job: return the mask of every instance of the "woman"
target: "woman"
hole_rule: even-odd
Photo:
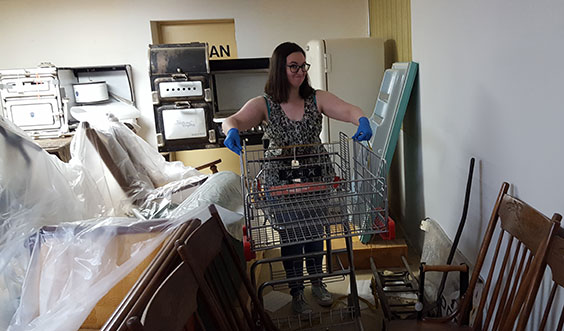
[[[310,86],[307,72],[310,66],[306,61],[304,50],[296,43],[286,42],[276,47],[271,57],[268,80],[265,87],[265,94],[251,99],[235,114],[225,120],[222,127],[227,134],[224,144],[232,151],[239,155],[242,150],[238,131],[249,129],[263,123],[265,135],[269,140],[269,145],[264,157],[280,156],[280,147],[299,145],[321,144],[320,135],[322,124],[322,114],[334,119],[352,123],[359,126],[353,140],[369,140],[372,134],[368,119],[363,114],[361,109],[342,100],[327,91],[315,90]],[[293,256],[323,251],[323,241],[319,240],[281,247],[281,256]],[[305,299],[303,293],[304,288],[303,281],[289,282],[293,310],[297,313],[308,313],[312,311]],[[312,294],[321,306],[330,306],[334,301],[321,279],[313,279],[312,284]],[[303,274],[303,258],[284,261],[284,267],[288,278],[299,277]],[[321,272],[322,258],[319,254],[316,258],[306,260],[307,269],[310,274]],[[286,179],[279,178],[274,170],[266,179],[266,187],[287,184]],[[329,178],[334,169],[322,169],[325,175]],[[304,212],[296,217],[304,217]],[[307,154],[306,150],[299,153]]]

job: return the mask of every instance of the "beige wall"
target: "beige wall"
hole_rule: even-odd
[[[411,21],[410,0],[369,0],[370,20],[370,36],[382,38],[385,43],[385,60],[386,68],[390,68],[394,62],[410,62],[412,57],[411,50]]]
[[[510,192],[550,217],[555,212],[564,213],[564,181],[562,143],[564,139],[562,93],[564,69],[558,62],[564,55],[564,19],[564,2],[540,0],[535,2],[506,0],[494,1],[440,1],[412,0],[413,60],[419,63],[419,83],[418,128],[408,141],[414,148],[406,152],[419,155],[413,162],[419,164],[422,177],[425,215],[436,219],[451,238],[455,236],[462,209],[470,156],[477,159],[467,221],[459,246],[460,250],[472,261],[478,253],[478,248],[502,182],[506,181],[512,184]]]
[[[411,19],[410,0],[369,0],[370,24],[370,32],[371,36],[384,39],[385,67],[390,69],[394,62],[411,62]],[[422,236],[416,222],[409,222],[414,219],[419,221],[422,217],[419,211],[407,207],[406,199],[413,204],[412,193],[417,191],[418,181],[411,176],[405,174],[405,170],[413,166],[408,159],[407,164],[403,154],[404,146],[404,136],[410,134],[409,125],[410,119],[414,117],[412,110],[408,108],[400,134],[388,176],[388,191],[390,215],[403,230],[412,244],[410,248],[420,249],[422,242]]]
[[[137,104],[142,113],[140,134],[151,144],[156,144],[148,74],[148,46],[151,42],[150,20],[213,19],[234,17],[238,52],[239,57],[259,57],[270,56],[273,48],[282,41],[292,40],[303,46],[312,39],[368,36],[368,3],[364,0],[319,0],[299,1],[249,0],[245,1],[209,0],[176,1],[168,0],[104,0],[94,1],[72,0],[0,0],[0,68],[32,67],[48,60],[58,66],[77,66],[127,63],[132,64]]]

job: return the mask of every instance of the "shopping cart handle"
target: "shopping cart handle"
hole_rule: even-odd
[[[308,182],[304,183],[296,183],[292,184],[280,185],[270,187],[271,191],[270,194],[272,196],[284,196],[298,194],[319,192],[320,191],[327,191],[329,188],[329,186],[321,182]]]

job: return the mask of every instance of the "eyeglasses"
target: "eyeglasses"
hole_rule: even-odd
[[[297,73],[300,68],[304,73],[308,71],[311,66],[311,65],[307,63],[303,63],[302,65],[292,64],[286,66],[291,69],[289,70],[293,73]]]

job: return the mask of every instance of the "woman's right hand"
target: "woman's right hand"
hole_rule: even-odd
[[[223,144],[229,149],[239,156],[242,150],[239,134],[239,130],[247,130],[259,124],[264,120],[267,119],[267,108],[265,100],[261,95],[250,100],[236,113],[226,118],[222,125],[223,131],[228,133]]]
[[[240,155],[242,149],[240,141],[239,130],[236,128],[231,128],[228,132],[226,138],[224,142],[224,145],[230,150],[238,155]]]

